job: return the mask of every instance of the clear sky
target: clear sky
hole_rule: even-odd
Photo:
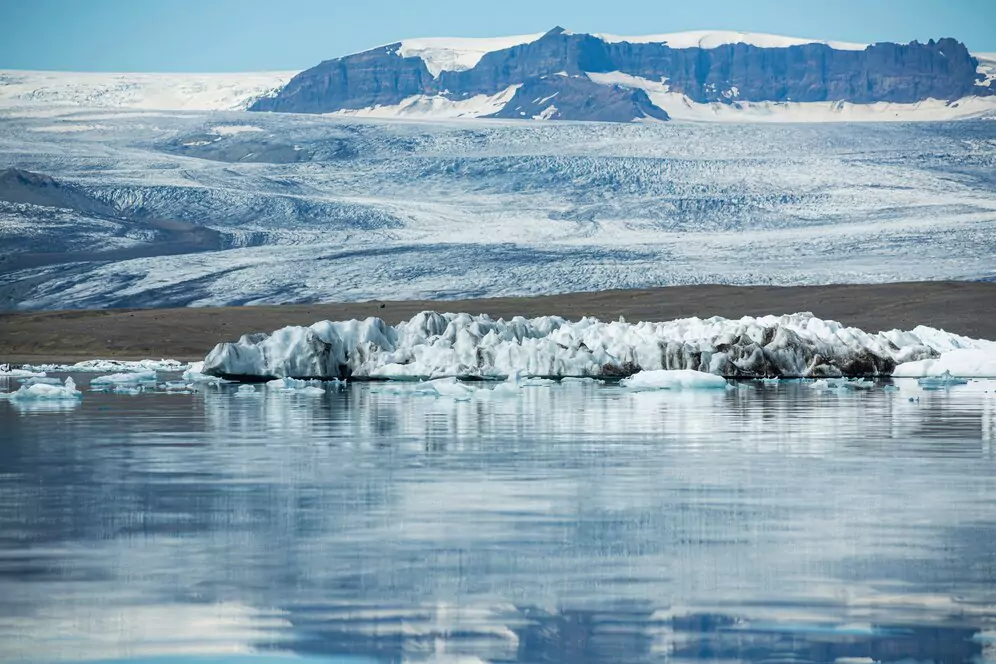
[[[320,61],[409,37],[432,36],[494,36],[540,32],[559,25],[576,32],[602,32],[633,35],[699,29],[730,29],[857,42],[921,40],[951,36],[964,41],[973,52],[996,52],[996,0],[667,0],[322,0],[0,0],[0,68],[105,71],[244,71],[304,69]]]

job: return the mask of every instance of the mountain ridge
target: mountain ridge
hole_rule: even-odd
[[[670,100],[633,100],[634,92],[647,92],[647,84],[667,86],[659,92],[678,94],[695,104],[792,103],[915,104],[929,100],[955,101],[968,97],[990,97],[996,93],[986,64],[973,56],[961,42],[951,38],[904,44],[881,42],[868,45],[788,38],[757,33],[700,32],[634,37],[572,33],[559,26],[542,34],[480,40],[431,38],[401,41],[326,61],[296,75],[277,94],[256,100],[249,110],[306,113],[338,113],[399,106],[417,99],[436,99],[457,103],[480,94],[490,98],[518,85],[515,94],[499,109],[477,117],[627,121],[668,118]],[[532,108],[539,97],[528,98],[529,90],[541,86],[561,94],[560,102],[541,109]],[[601,82],[591,75],[619,74],[641,80],[637,85]],[[590,83],[608,86],[604,91],[594,89]]]

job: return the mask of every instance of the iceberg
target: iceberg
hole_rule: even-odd
[[[937,377],[946,374],[953,376],[965,378],[996,378],[996,344],[975,348],[961,348],[949,350],[941,353],[939,357],[901,363],[892,374],[896,377]]]
[[[46,383],[38,383],[30,385],[22,385],[17,391],[8,393],[0,393],[0,398],[16,402],[21,401],[46,400],[52,401],[59,400],[74,400],[82,398],[82,394],[78,391],[72,378],[67,377],[63,385],[54,385]]]
[[[425,311],[393,327],[379,318],[334,322],[325,320],[307,327],[291,326],[273,332],[243,335],[237,342],[220,343],[207,355],[199,371],[204,375],[236,380],[309,379],[432,379],[451,377],[499,380],[511,376],[554,378],[572,377],[623,378],[645,371],[687,370],[731,378],[820,378],[891,375],[898,364],[935,359],[958,350],[996,350],[995,342],[977,340],[922,326],[909,331],[892,330],[873,334],[807,313],[740,318],[687,318],[664,322],[603,322],[591,317],[572,322],[559,317],[493,319],[488,316]]]
[[[670,370],[654,370],[642,371],[619,382],[621,386],[635,390],[674,389],[726,389],[729,385],[723,377],[688,369]]]

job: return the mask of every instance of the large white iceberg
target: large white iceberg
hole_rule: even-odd
[[[806,313],[779,316],[745,317],[738,320],[686,318],[667,322],[603,322],[590,317],[573,322],[557,317],[493,319],[485,315],[422,313],[393,327],[379,318],[338,322],[322,321],[307,327],[286,327],[271,333],[246,334],[238,342],[218,344],[204,359],[203,374],[235,379],[436,378],[449,376],[497,379],[513,375],[556,377],[626,377],[641,371],[690,370],[728,377],[825,377],[890,375],[898,364],[936,358],[955,349],[996,349],[995,343],[976,340],[921,326],[909,331],[894,330],[872,334]]]

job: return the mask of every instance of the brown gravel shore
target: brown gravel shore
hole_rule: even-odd
[[[523,298],[504,298],[452,301],[398,301],[206,308],[22,312],[0,314],[0,362],[66,362],[95,358],[141,359],[150,358],[201,359],[218,341],[233,340],[247,332],[270,331],[286,325],[302,325],[325,319],[334,320],[378,316],[394,324],[424,310],[487,313],[495,317],[559,315],[573,320],[585,315],[608,319],[664,321],[680,317],[717,315],[728,317],[805,311],[870,331],[926,325],[973,337],[996,339],[996,283],[962,282],[918,282],[889,284],[780,287],[685,286],[634,290],[619,290]]]

